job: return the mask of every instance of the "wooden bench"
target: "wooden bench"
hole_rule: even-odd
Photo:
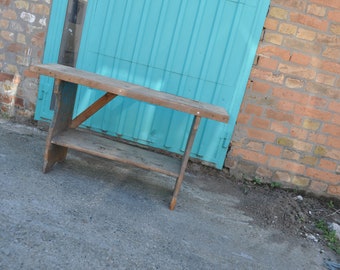
[[[56,98],[54,116],[50,126],[45,149],[43,172],[48,172],[56,162],[61,162],[65,160],[69,148],[101,157],[130,164],[177,178],[170,204],[171,211],[175,208],[177,198],[183,179],[196,133],[202,117],[222,122],[227,123],[229,118],[228,114],[224,108],[162,92],[157,91],[140,86],[58,64],[40,64],[29,68],[35,73],[55,78],[54,91]],[[115,141],[76,129],[79,125],[117,96],[123,96],[184,112],[194,115],[191,130],[187,140],[186,148],[181,161],[158,153],[151,152],[145,149]],[[82,85],[107,92],[105,94],[72,120],[72,118],[78,85]]]

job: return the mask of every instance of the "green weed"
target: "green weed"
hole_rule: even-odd
[[[330,229],[327,223],[323,220],[318,220],[315,225],[316,225],[316,227],[322,231],[323,235],[324,238],[327,243],[328,247],[330,248],[338,254],[340,254],[340,242],[336,235],[336,233],[335,231]]]
[[[281,188],[282,186],[282,184],[277,182],[273,182],[270,184],[271,188]]]

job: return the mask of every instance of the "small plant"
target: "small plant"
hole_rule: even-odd
[[[328,203],[328,207],[331,209],[334,209],[335,207],[334,203],[331,199]]]
[[[336,233],[335,231],[330,229],[327,223],[323,220],[318,220],[315,225],[316,225],[317,228],[321,230],[329,248],[330,248],[338,254],[340,254],[340,242],[336,235]]]
[[[271,188],[278,188],[282,187],[282,184],[278,182],[273,182],[270,184]]]
[[[257,185],[261,185],[262,184],[262,180],[260,178],[256,177],[252,180],[253,183]]]

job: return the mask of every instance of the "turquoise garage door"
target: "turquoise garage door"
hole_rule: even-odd
[[[270,0],[157,0],[89,0],[77,62],[78,68],[141,85],[150,88],[225,107],[230,115],[230,123],[224,124],[210,120],[203,120],[193,147],[192,157],[200,159],[218,168],[222,168],[242,100]],[[83,127],[150,146],[178,153],[183,153],[192,120],[190,115],[122,97],[118,97],[84,123]],[[61,36],[67,2],[66,0],[53,3],[44,59],[45,63],[57,62]],[[36,112],[36,120],[49,120],[52,116],[50,106],[52,87],[52,80],[42,77]],[[85,89],[78,94],[75,115],[79,113],[103,94],[99,90]]]

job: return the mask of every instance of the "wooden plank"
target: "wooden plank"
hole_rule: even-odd
[[[104,95],[96,101],[89,107],[86,109],[73,120],[70,126],[72,128],[77,128],[79,125],[90,117],[104,106],[110,101],[116,97],[118,95],[115,95],[111,93],[107,93]]]
[[[62,146],[79,151],[116,161],[118,161],[136,166],[141,168],[158,172],[169,176],[178,177],[181,165],[181,161],[175,158],[169,157],[161,154],[155,153],[145,149],[111,140],[94,134],[77,130],[71,129],[61,133],[52,139],[53,144]]]
[[[66,158],[67,152],[67,147],[56,145],[51,143],[51,139],[56,135],[63,131],[68,129],[71,123],[72,119],[74,105],[76,97],[77,89],[77,85],[72,83],[67,82],[56,79],[54,85],[54,93],[56,97],[55,110],[54,116],[50,126],[49,131],[47,138],[46,143],[44,158],[43,172],[45,173],[49,171],[53,166],[57,162],[62,162]]]
[[[175,207],[177,202],[177,197],[181,187],[184,177],[185,172],[189,159],[191,151],[197,131],[198,130],[201,119],[200,117],[196,116],[195,116],[193,120],[192,126],[190,132],[187,142],[186,147],[182,161],[180,172],[176,182],[169,208],[171,209],[169,210],[174,210]]]
[[[39,65],[31,66],[30,70],[37,73],[73,83],[78,84],[105,91],[114,94],[128,97],[153,104],[162,106],[194,115],[211,119],[218,121],[227,123],[229,119],[229,115],[224,108],[207,103],[200,102],[163,92],[157,91],[137,85],[117,80],[100,75],[57,64],[43,64]]]

